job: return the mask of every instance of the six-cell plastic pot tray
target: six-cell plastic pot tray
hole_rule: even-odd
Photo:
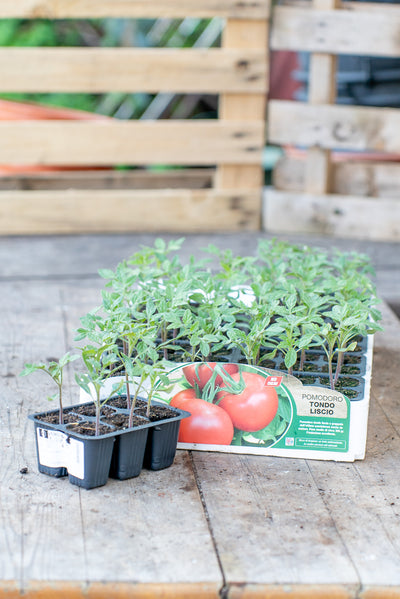
[[[36,413],[29,416],[34,423],[39,472],[56,477],[68,476],[71,483],[87,489],[105,485],[109,477],[122,480],[138,476],[143,467],[153,470],[163,469],[172,465],[176,451],[180,422],[184,418],[188,417],[189,413],[158,402],[152,402],[151,406],[161,406],[169,411],[168,417],[153,421],[141,418],[142,423],[130,428],[117,429],[107,422],[108,418],[101,417],[102,434],[95,436],[92,431],[89,435],[74,431],[77,425],[86,425],[92,429],[96,419],[94,415],[90,415],[94,406],[92,402],[82,403],[64,409],[64,416],[67,421],[63,424],[47,422],[42,419],[50,416],[57,417],[58,410]],[[108,414],[129,416],[128,410],[115,407],[107,408]],[[86,408],[89,414],[82,415]]]

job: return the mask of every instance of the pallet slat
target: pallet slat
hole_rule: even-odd
[[[260,164],[263,146],[263,122],[221,122],[214,120],[182,121],[168,121],[79,121],[38,121],[0,122],[0,163],[52,165],[107,165],[116,164],[143,165],[147,164],[212,165],[221,162],[227,162],[235,164]]]
[[[336,54],[346,54],[384,56],[400,56],[400,47],[398,33],[400,26],[400,13],[392,12],[387,12],[380,6],[380,12],[364,11],[358,10],[354,12],[346,10],[312,10],[308,8],[299,8],[283,6],[274,9],[274,22],[271,38],[271,48],[275,50],[281,49],[298,51],[321,52]]]
[[[219,117],[222,121],[231,122],[256,119],[262,122],[265,117],[265,113],[267,78],[267,65],[265,65],[264,79],[265,87],[262,93],[256,94],[240,93],[242,94],[221,93],[219,100]],[[240,21],[228,20],[225,27],[222,40],[224,50],[229,51],[233,48],[251,48],[265,55],[268,44],[268,24],[264,21]],[[263,182],[263,170],[260,162],[255,166],[243,165],[239,167],[228,163],[220,164],[216,174],[216,187],[228,189],[236,187],[249,187],[261,189]]]
[[[199,189],[212,187],[214,169],[210,168],[188,169],[177,169],[162,171],[152,171],[137,169],[126,171],[119,171],[107,169],[66,171],[27,173],[16,175],[9,174],[0,176],[0,190],[65,190],[73,188],[82,190],[87,189],[174,189],[178,188]]]
[[[284,145],[292,145],[307,146],[317,145],[327,149],[336,149],[356,151],[367,151],[400,152],[400,111],[396,109],[387,109],[340,105],[309,105],[301,102],[281,101],[276,100],[269,103],[269,142]]]
[[[400,197],[400,155],[399,162],[374,163],[370,161],[358,162],[353,157],[347,161],[332,164],[332,193],[344,195],[369,196],[396,199]],[[275,166],[273,176],[274,187],[281,191],[297,191],[302,192],[304,188],[306,166],[304,160],[284,156]]]
[[[217,17],[244,18],[254,19],[267,18],[269,10],[269,2],[265,0],[203,0],[199,2],[195,0],[81,0],[77,2],[73,0],[2,0],[0,4],[0,18],[101,18],[105,17],[160,18],[175,18],[196,17],[200,18]]]
[[[4,48],[0,49],[0,91],[36,93],[45,92],[80,92],[99,93],[111,91],[130,92],[138,92],[213,93],[228,92],[264,93],[266,89],[266,59],[265,52],[261,50],[247,49],[242,50],[153,48],[148,49],[128,48]]]
[[[229,231],[258,229],[260,225],[260,195],[258,190],[199,190],[178,189],[174,190],[128,190],[0,191],[0,234],[56,234],[106,232],[183,232],[187,233]]]
[[[271,189],[267,189],[264,195],[263,208],[263,220],[264,228],[272,233],[293,233],[326,235],[341,238],[368,239],[376,241],[400,241],[400,203],[397,199],[345,196],[332,194],[328,195],[282,192]]]
[[[310,57],[309,80],[308,102],[313,105],[334,104],[336,97],[336,69],[337,57],[333,55],[318,53],[312,53]],[[313,193],[326,193],[330,192],[332,171],[331,170],[331,160],[330,151],[321,149],[318,145],[309,149],[307,157],[307,167],[305,185],[305,191]],[[313,10],[320,10],[336,9],[339,4],[339,0],[313,0]]]
[[[339,0],[338,4],[339,4],[338,8],[346,11],[357,12],[382,12],[382,3],[376,2],[361,2],[349,0]],[[313,0],[281,0],[279,5],[281,6],[310,9]],[[400,5],[386,4],[384,8],[386,14],[392,14],[400,16]]]

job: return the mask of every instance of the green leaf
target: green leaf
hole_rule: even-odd
[[[115,273],[113,270],[109,269],[100,269],[99,268],[98,273],[102,278],[107,279],[113,279],[115,275]]]
[[[210,345],[203,340],[201,340],[200,343],[200,351],[202,355],[202,356],[206,357],[209,355],[210,351]]]
[[[89,394],[90,394],[90,389],[89,385],[90,381],[88,375],[82,374],[75,374],[75,379],[77,383],[83,390]]]
[[[19,376],[27,376],[39,370],[43,370],[46,366],[42,364],[25,364],[24,368],[19,374]]]
[[[299,340],[298,343],[298,348],[301,349],[308,348],[312,342],[316,334],[312,333],[311,333],[303,335]]]
[[[284,359],[285,366],[289,369],[290,368],[296,363],[297,359],[297,352],[293,349],[289,349],[286,353]]]
[[[62,368],[69,363],[70,363],[76,360],[80,357],[78,354],[70,354],[69,352],[64,355],[64,356],[60,358],[59,362],[59,366]]]
[[[284,330],[284,328],[280,325],[278,323],[274,323],[267,327],[265,331],[268,336],[275,336],[281,334]]]
[[[351,352],[355,350],[357,346],[357,342],[355,341],[346,347],[344,351],[346,351]],[[338,351],[341,351],[339,348]]]
[[[161,238],[157,238],[154,243],[155,248],[160,251],[164,251],[166,248],[166,242]]]

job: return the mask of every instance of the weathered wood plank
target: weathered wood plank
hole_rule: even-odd
[[[318,195],[290,192],[282,192],[271,189],[266,189],[264,197],[264,229],[270,232],[301,233],[323,234],[345,238],[396,241],[400,241],[400,203],[398,199],[370,198],[364,198],[352,196],[328,195]]]
[[[215,584],[205,583],[175,583],[171,584],[161,583],[150,583],[86,582],[55,581],[50,582],[44,581],[29,581],[22,591],[15,582],[11,581],[4,584],[0,582],[0,599],[106,599],[110,598],[117,599],[152,599],[156,598],[167,599],[219,599],[219,592]]]
[[[193,453],[197,476],[206,504],[228,584],[237,585],[232,595],[238,599],[269,597],[284,597],[285,592],[294,597],[360,597],[360,587],[372,598],[393,590],[395,598],[400,581],[400,523],[398,517],[400,484],[396,474],[400,452],[399,433],[373,396],[369,430],[369,440],[366,460],[352,464],[300,460],[257,458],[218,455],[213,461],[216,468],[209,469],[206,455]],[[390,394],[386,388],[385,403],[398,412],[398,395],[389,383]],[[379,388],[392,369],[391,360],[375,377],[374,389]],[[247,587],[239,575],[253,583]],[[399,330],[399,324],[392,316],[392,321]],[[232,538],[238,539],[237,543],[231,544]],[[400,351],[396,334],[397,352]],[[381,333],[383,346],[385,333]],[[240,494],[236,491],[240,482]]]
[[[81,290],[79,283],[69,283],[34,281],[0,282],[0,316],[2,335],[0,350],[2,369],[1,377],[0,428],[2,446],[0,503],[2,524],[0,536],[0,579],[16,585],[17,589],[30,588],[33,596],[32,583],[36,581],[37,593],[43,583],[51,596],[51,580],[62,590],[64,582],[75,584],[76,589],[90,583],[100,583],[93,596],[100,596],[101,582],[118,583],[169,584],[180,586],[197,584],[210,597],[217,597],[222,578],[187,453],[180,452],[173,467],[160,472],[143,471],[139,478],[124,482],[110,481],[105,487],[87,492],[69,484],[66,479],[55,479],[37,473],[32,430],[26,419],[27,413],[49,408],[46,396],[50,391],[46,378],[38,374],[30,380],[17,377],[25,361],[38,360],[50,356],[59,357],[72,342],[72,328],[78,324],[78,316],[83,308],[89,309],[98,303],[99,291],[97,281]],[[70,403],[77,398],[77,385],[67,384]],[[23,465],[29,468],[24,476],[18,472]],[[198,560],[200,546],[203,558]]]
[[[382,13],[382,4],[378,2],[367,2],[349,1],[345,0],[341,2],[341,9],[357,12],[361,11],[362,12],[366,11],[371,13],[371,11],[376,12]],[[388,4],[384,6],[384,11],[387,15],[391,14],[395,16],[400,17],[400,6],[395,4]],[[298,0],[294,0],[295,2]]]
[[[390,162],[357,161],[357,156],[355,155],[342,162],[332,162],[332,192],[341,195],[370,196],[395,199],[400,197],[400,163]],[[305,160],[284,156],[275,164],[273,175],[273,182],[276,189],[283,191],[303,191],[305,180]]]
[[[302,191],[309,193],[318,193],[316,194],[328,193],[331,189],[332,175],[331,150],[324,150],[317,146],[313,146],[308,149],[307,154],[304,181],[304,186]]]
[[[267,585],[244,584],[240,585],[232,585],[229,595],[229,599],[358,599],[359,595],[357,589],[353,586],[343,586],[332,584],[292,585]]]
[[[382,585],[381,569],[385,572],[385,584],[388,588],[398,586],[400,579],[400,524],[398,516],[400,505],[400,484],[397,472],[400,453],[399,385],[396,373],[400,358],[400,322],[387,306],[383,305],[385,331],[376,333],[374,347],[374,375],[372,381],[372,394],[366,459],[348,467],[310,462],[310,469],[317,484],[323,491],[324,501],[335,518],[336,526],[349,551],[349,557],[356,566],[363,584],[367,588]]]
[[[275,50],[281,49],[298,51],[321,52],[336,54],[370,55],[379,56],[400,56],[400,42],[398,36],[398,30],[400,26],[400,15],[395,12],[385,12],[384,7],[380,7],[380,11],[358,10],[354,12],[347,10],[313,10],[306,8],[279,6],[274,9],[274,23],[271,36],[271,47]]]
[[[219,162],[229,162],[235,164],[259,164],[264,143],[263,132],[264,126],[262,121],[236,122],[232,123],[209,120],[187,121],[164,121],[89,121],[85,122],[63,121],[42,121],[0,122],[0,136],[3,141],[0,147],[0,163],[21,164],[93,165],[128,164],[133,165],[153,164],[212,165]]]
[[[242,229],[255,230],[259,228],[259,220],[261,197],[258,190],[181,190],[98,190],[34,191],[30,192],[8,191],[0,192],[0,234],[34,234],[94,232],[145,232],[187,232],[232,231]]]
[[[0,356],[1,369],[0,384],[0,429],[1,449],[0,472],[1,487],[0,498],[1,529],[0,536],[0,580],[15,581],[22,589],[26,580],[36,575],[45,580],[76,577],[85,580],[86,573],[81,512],[78,489],[59,481],[38,475],[32,426],[27,420],[27,413],[50,408],[46,397],[55,391],[44,375],[32,376],[30,381],[18,377],[24,363],[59,356],[66,351],[65,344],[63,314],[58,286],[41,281],[30,286],[21,281],[13,283],[1,282],[0,287],[0,327],[1,331]],[[24,467],[28,467],[28,474],[22,475],[19,470]]]
[[[297,102],[273,100],[269,104],[269,139],[271,143],[306,146],[317,145],[327,149],[367,150],[389,152],[400,152],[400,110],[385,108],[386,109],[338,105],[333,106],[327,105],[318,106]]]
[[[221,93],[219,100],[219,117],[221,121],[237,121],[256,120],[263,121],[265,116],[268,71],[266,63],[264,73],[264,85],[257,96],[244,93]],[[228,51],[233,48],[250,48],[255,51],[260,52],[266,56],[266,50],[268,46],[268,23],[264,21],[240,21],[228,20],[224,29],[222,43],[224,50]],[[216,186],[221,189],[244,188],[261,188],[263,183],[263,170],[260,162],[256,166],[241,165],[240,168],[227,160],[220,164],[216,174]]]
[[[101,190],[112,189],[167,189],[178,188],[199,189],[211,187],[214,173],[214,169],[200,168],[198,169],[184,169],[161,171],[151,171],[136,169],[128,171],[121,171],[105,169],[99,169],[91,171],[61,171],[15,175],[5,175],[0,177],[0,190],[42,190],[46,189],[57,190],[76,188],[81,189],[97,189]]]
[[[336,93],[336,56],[319,53],[312,53],[310,56],[310,61],[308,95],[308,102],[313,105],[330,104],[335,103]],[[330,192],[332,177],[332,168],[330,151],[322,149],[318,146],[314,146],[307,151],[305,182],[304,191],[311,193],[326,193]],[[313,0],[312,6],[313,10],[325,10],[338,8],[339,4],[339,0]]]
[[[132,48],[26,48],[0,48],[1,92],[79,92],[98,93],[114,91],[155,93],[160,92],[197,93],[244,92],[248,94],[265,92],[266,55],[265,51],[252,49],[230,50],[216,48],[208,49],[154,48],[144,49]]]
[[[159,18],[167,17],[172,18],[198,17],[203,18],[212,17],[249,18],[256,19],[268,17],[270,1],[266,0],[240,0],[203,0],[199,2],[192,0],[141,0],[81,0],[77,2],[73,0],[2,0],[0,8],[0,18],[97,18],[106,17]]]
[[[378,332],[375,337],[374,350],[374,369],[377,374],[372,381],[373,392],[383,411],[388,419],[396,430],[397,434],[400,435],[400,415],[399,411],[400,391],[400,387],[399,378],[397,372],[397,366],[400,362],[400,350],[399,346],[400,332],[400,321],[386,303],[382,303],[379,307],[383,316],[382,320],[383,332]]]
[[[375,2],[361,2],[350,0],[341,0],[339,6],[343,10],[347,10],[356,12],[361,11],[373,11],[382,12],[382,7],[381,3]],[[309,9],[312,3],[312,0],[282,0],[279,5],[290,7],[303,8],[307,8]],[[400,10],[398,5],[388,4],[387,7],[385,5],[385,12],[392,11],[399,16]]]
[[[309,464],[315,483],[319,488],[326,506],[335,522],[336,529],[347,549],[348,559],[355,567],[363,584],[367,586],[378,585],[389,586],[400,585],[400,559],[398,507],[392,506],[394,497],[399,497],[400,489],[396,473],[400,451],[400,439],[377,404],[372,402],[370,413],[370,432],[375,436],[367,451],[366,460],[348,468],[342,464],[333,468],[331,464]],[[385,581],[382,580],[382,569],[385,573]],[[395,440],[388,441],[387,436]]]
[[[313,52],[310,57],[309,85],[308,90],[308,102],[312,104],[330,104],[335,102],[336,94],[336,60],[335,56],[318,52]],[[312,0],[312,15],[321,11],[334,11],[339,8],[339,0]]]
[[[312,477],[306,461],[286,458],[276,459],[268,457],[212,454],[213,467],[210,469],[210,453],[192,452],[198,482],[206,503],[210,521],[227,582],[231,585],[249,582],[259,585],[294,585],[323,584],[358,585],[357,570],[348,558],[346,548],[335,527],[335,523]]]
[[[179,452],[172,468],[158,472],[143,471],[138,478],[125,481],[110,481],[101,493],[82,493],[83,531],[86,542],[86,554],[88,577],[89,581],[128,582],[133,580],[143,583],[161,582],[170,584],[181,583],[214,583],[215,594],[222,585],[221,575],[187,453]],[[112,504],[119,507],[105,514],[102,508],[109,503],[106,499],[111,499]],[[97,551],[105,542],[105,528],[107,532],[107,549],[103,551]],[[205,556],[198,560],[200,546]],[[112,557],[109,553],[112,545]]]
[[[382,4],[378,2],[361,2],[349,0],[342,0],[339,5],[340,9],[355,12],[382,12]],[[280,5],[299,8],[300,7],[310,9],[313,0],[282,0]],[[389,14],[391,13],[400,17],[400,9],[399,5],[391,4],[387,4],[384,8],[385,14]]]

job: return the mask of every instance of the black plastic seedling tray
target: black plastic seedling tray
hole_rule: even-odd
[[[105,485],[109,476],[122,480],[138,476],[144,466],[154,470],[169,467],[173,462],[175,456],[180,422],[184,418],[189,417],[189,413],[176,408],[168,407],[175,415],[169,418],[153,422],[143,419],[143,423],[132,428],[116,429],[100,420],[110,428],[110,432],[99,436],[85,435],[74,431],[70,423],[63,424],[43,422],[43,418],[50,415],[58,414],[58,410],[36,413],[29,416],[35,426],[35,435],[39,472],[56,477],[68,476],[70,482],[87,489]],[[92,401],[66,408],[63,414],[75,415],[80,422],[94,422],[96,417],[79,414],[73,410],[87,406],[93,406]],[[114,413],[129,414],[128,410],[112,407]],[[152,406],[166,406],[158,402],[152,402]]]

